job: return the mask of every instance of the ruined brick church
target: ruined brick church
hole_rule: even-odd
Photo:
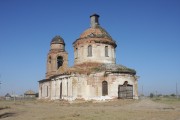
[[[74,66],[68,68],[68,54],[65,49],[65,42],[63,38],[59,36],[55,36],[51,41],[50,46],[50,50],[47,56],[47,66],[46,79],[40,80],[39,83],[39,99],[47,99],[54,100],[58,99],[69,100],[69,101],[78,99],[89,100],[124,99],[138,99],[138,92],[137,81],[136,70],[128,68],[122,65],[116,64],[116,50],[117,44],[104,28],[101,27],[99,23],[99,15],[94,14],[90,16],[91,27],[84,31],[80,36],[80,37],[73,42],[74,52]]]

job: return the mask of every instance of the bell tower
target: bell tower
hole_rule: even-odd
[[[68,67],[68,54],[65,50],[65,43],[63,39],[59,36],[55,36],[52,40],[50,44],[50,50],[47,57],[47,68],[46,77],[47,79],[55,75],[64,73],[65,71]]]

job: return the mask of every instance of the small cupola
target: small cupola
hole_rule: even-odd
[[[61,44],[65,45],[64,40],[63,38],[58,35],[56,36],[51,40],[51,44]]]
[[[65,51],[65,43],[63,38],[58,35],[54,37],[51,41],[51,51],[53,49],[54,50],[58,50]]]

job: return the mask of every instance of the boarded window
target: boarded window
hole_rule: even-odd
[[[108,46],[105,46],[105,57],[109,57],[108,54]]]
[[[102,96],[108,95],[108,85],[107,81],[103,81],[102,84]]]
[[[63,57],[62,56],[58,56],[57,59],[57,69],[63,65]]]
[[[91,57],[92,55],[92,46],[90,44],[88,47],[88,57]]]
[[[119,85],[118,88],[118,98],[121,99],[133,99],[133,86],[128,84],[128,83],[126,80],[123,85]]]

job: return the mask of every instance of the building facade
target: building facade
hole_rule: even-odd
[[[80,36],[80,37],[73,42],[74,52],[74,66],[68,68],[68,54],[65,50],[65,44],[64,40],[60,36],[56,36],[52,39],[51,43],[51,47],[47,57],[47,66],[46,79],[40,80],[39,83],[39,99],[47,99],[54,100],[58,99],[71,100],[81,99],[86,100],[95,100],[118,99],[138,99],[138,91],[136,71],[133,69],[128,68],[122,65],[116,65],[116,50],[117,44],[105,29],[100,26],[99,21],[99,15],[94,14],[90,16],[91,27],[84,31]]]

